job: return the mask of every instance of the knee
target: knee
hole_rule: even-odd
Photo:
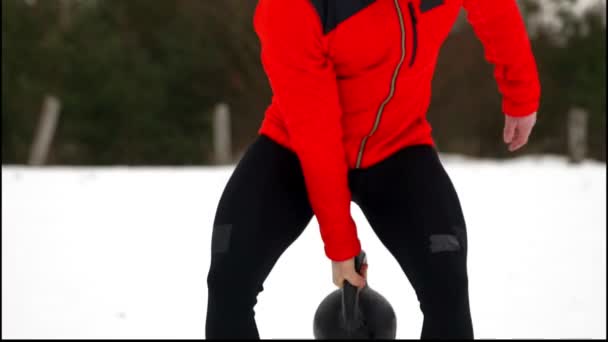
[[[242,293],[250,286],[246,286],[246,279],[243,279],[242,275],[239,276],[238,269],[230,265],[217,263],[212,263],[207,275],[207,287],[211,293],[236,293]],[[236,291],[240,288],[241,291]]]
[[[468,290],[468,278],[467,263],[463,250],[459,250],[460,251],[447,252],[431,256],[431,262],[430,266],[431,270],[429,273],[428,285],[436,295],[440,295],[444,293],[447,295],[462,293]]]
[[[443,263],[441,267],[436,267],[426,282],[421,294],[420,302],[422,311],[426,314],[437,315],[435,314],[452,316],[452,314],[460,312],[467,311],[469,307],[468,278],[466,268],[462,263],[456,262],[450,263],[451,262]]]
[[[468,297],[468,276],[466,255],[464,249],[460,248],[453,248],[431,253],[428,258],[427,269],[425,273],[421,295],[421,302],[426,303],[433,306],[437,305],[441,307],[452,306],[459,306],[466,302]]]
[[[468,295],[468,279],[465,271],[454,271],[443,275],[437,275],[432,281],[426,290],[425,299],[427,302],[444,307],[459,306],[466,302]]]
[[[207,285],[210,291],[216,291],[228,288],[229,286],[235,282],[234,276],[235,276],[231,270],[231,267],[223,266],[217,263],[212,261],[212,262],[207,274],[207,280],[206,278]]]
[[[236,301],[251,304],[255,304],[258,293],[263,290],[262,285],[257,282],[254,275],[247,272],[236,266],[212,262],[208,272],[206,280],[209,294],[215,300]]]

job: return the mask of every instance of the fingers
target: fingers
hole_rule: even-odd
[[[517,150],[527,144],[533,127],[533,123],[527,122],[520,122],[517,126],[516,131],[516,135],[515,137],[509,146],[509,150],[512,152]]]
[[[361,268],[361,274],[364,279],[367,279],[367,276],[368,264],[363,264]]]
[[[348,260],[340,262],[332,262],[332,266],[333,282],[338,288],[343,288],[345,280],[355,287],[362,288],[366,286],[367,271],[368,265],[366,261],[361,265],[360,273],[357,273],[355,269],[354,257],[353,259]]]
[[[509,144],[508,150],[512,152],[517,150],[526,145],[528,141],[533,128],[536,122],[536,113],[534,113],[526,117],[516,118],[506,116],[505,126],[504,133],[504,137],[505,143]]]
[[[509,146],[509,152],[513,152],[521,148],[522,147],[527,144],[528,140],[529,132],[524,132],[518,131],[517,135],[514,140],[513,140]]]
[[[345,279],[352,285],[358,288],[362,288],[365,287],[365,278],[362,276],[358,274],[353,270],[352,272],[347,272],[349,273],[345,275]]]
[[[516,121],[512,118],[508,116],[505,116],[505,126],[503,132],[503,139],[506,144],[510,144],[513,140],[515,136],[516,126]]]
[[[361,270],[361,274],[358,274],[354,269],[350,270],[351,269],[340,272],[344,275],[336,275],[333,279],[334,284],[339,288],[343,288],[345,279],[352,285],[356,287],[361,288],[365,287],[367,275],[367,264],[363,264]]]
[[[345,278],[349,281],[350,284],[356,287],[361,288],[365,287],[366,282],[367,264],[362,264],[364,265],[361,265],[360,273],[357,273],[355,269],[353,268],[349,268]]]

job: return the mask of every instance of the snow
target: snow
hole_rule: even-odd
[[[175,168],[34,168],[2,166],[2,338],[112,338],[203,339],[207,300],[206,273],[209,265],[211,230],[216,204],[234,166]],[[458,190],[468,224],[471,310],[476,338],[606,338],[606,164],[589,161],[575,167],[554,156],[520,158],[507,161],[480,160],[442,155],[444,164]],[[312,319],[318,303],[333,289],[330,264],[323,254],[316,218],[281,258],[265,282],[256,307],[256,320],[262,338],[312,338]],[[391,301],[398,318],[397,338],[419,338],[423,318],[413,291],[399,267],[374,234],[355,203],[352,210],[369,262],[369,285]]]
[[[606,0],[563,0],[559,1],[551,0],[537,0],[540,10],[536,15],[531,15],[526,18],[529,25],[527,26],[528,32],[531,37],[535,37],[541,27],[549,29],[557,34],[564,34],[561,30],[563,26],[562,20],[559,16],[559,11],[566,11],[578,18],[582,18],[582,16],[588,12],[602,10],[601,14],[603,15],[604,23],[606,18],[605,14]]]

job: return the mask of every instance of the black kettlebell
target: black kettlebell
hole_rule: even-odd
[[[313,331],[315,339],[396,339],[396,316],[392,306],[381,294],[370,288],[368,284],[362,289],[358,289],[345,280],[343,288],[334,291],[324,298],[318,307],[314,316]],[[362,251],[355,259],[355,270],[360,273],[362,265],[366,263],[366,253]]]

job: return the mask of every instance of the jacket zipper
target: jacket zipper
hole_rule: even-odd
[[[412,67],[415,61],[416,57],[418,41],[417,22],[417,20],[414,7],[411,1],[408,4],[410,16],[413,32],[413,50],[412,55],[409,66]]]
[[[405,46],[405,35],[406,37],[405,26],[403,16],[398,0],[394,0],[394,4],[399,18],[401,33],[401,58],[394,71],[391,83],[389,95],[387,97],[382,103],[377,113],[375,122],[373,127],[370,133],[364,137],[361,143],[356,164],[356,168],[360,168],[362,160],[363,154],[367,141],[374,133],[377,129],[379,125],[381,117],[385,107],[394,95],[396,84],[397,77],[400,69],[404,61],[406,55]]]

